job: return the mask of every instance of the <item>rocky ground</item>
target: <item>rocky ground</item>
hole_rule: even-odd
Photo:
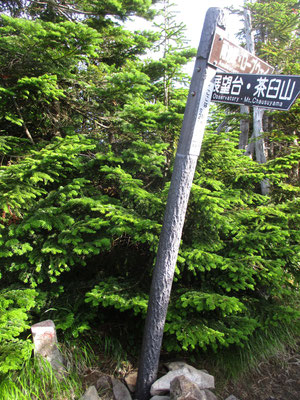
[[[280,357],[275,357],[267,362],[262,362],[258,367],[256,371],[246,376],[237,382],[227,384],[224,390],[224,399],[226,395],[233,394],[241,400],[300,400],[300,352],[298,347],[298,350],[290,351],[285,355]]]
[[[187,383],[195,386],[194,391],[199,393],[192,398],[201,398],[205,395],[202,392],[213,388],[218,400],[223,400],[229,398],[241,400],[300,400],[300,342],[292,348],[283,350],[266,361],[261,362],[255,369],[246,373],[236,381],[227,382],[223,373],[211,365],[211,359],[202,359],[202,365],[192,366],[190,360],[170,360],[167,352],[161,359],[165,358],[160,367],[157,381],[152,385],[151,390],[152,395],[160,395],[170,392],[170,398],[183,398],[183,387],[187,387],[187,394],[192,390]],[[102,363],[95,368],[83,368],[81,377],[84,391],[91,389],[95,391],[91,398],[88,394],[83,396],[81,400],[95,399],[110,400],[121,400],[132,399],[133,395],[129,391],[134,392],[137,375],[137,370],[133,367],[137,360],[127,361],[119,361],[116,366],[115,361],[104,355],[102,359]],[[31,326],[36,352],[49,360],[54,370],[59,375],[67,373],[63,364],[63,357],[58,349],[54,321],[48,320]],[[216,396],[211,392],[205,396],[216,400]],[[178,378],[179,382],[175,389],[172,389],[173,382]],[[229,366],[233,372],[235,364]],[[180,377],[184,378],[187,382],[180,381]],[[175,395],[178,385],[179,395]]]
[[[258,366],[256,370],[249,373],[244,376],[237,381],[218,385],[218,376],[215,376],[217,385],[216,392],[218,399],[223,400],[233,394],[239,400],[300,400],[300,346],[297,350],[291,350],[285,354],[275,356],[267,362],[263,362]],[[96,384],[100,376],[104,377],[100,371],[93,371],[85,377],[85,386]],[[107,390],[99,390],[99,395],[102,400],[110,400],[114,399],[112,392],[108,385]],[[121,380],[125,382],[126,375],[120,376]],[[101,387],[105,387],[105,380]],[[208,372],[213,375],[213,370]]]

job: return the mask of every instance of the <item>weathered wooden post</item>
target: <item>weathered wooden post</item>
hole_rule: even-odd
[[[223,11],[218,8],[210,8],[207,12],[205,19],[186,106],[181,134],[176,156],[169,194],[160,238],[156,263],[153,275],[147,315],[144,332],[143,342],[140,359],[136,393],[135,398],[139,400],[148,400],[151,386],[156,378],[166,316],[177,258],[186,211],[190,192],[208,115],[210,101],[214,86],[214,79],[217,67],[208,65],[208,60],[217,24],[223,27]]]

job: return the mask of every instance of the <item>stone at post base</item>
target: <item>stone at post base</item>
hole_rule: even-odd
[[[207,389],[204,389],[200,391],[203,392],[204,398],[204,400],[218,400],[217,396],[214,393]]]
[[[96,389],[95,386],[90,386],[86,391],[82,397],[78,400],[100,400],[100,398]]]
[[[172,362],[164,364],[164,366],[169,370],[167,371],[172,371],[184,368],[186,368],[191,372],[200,371],[205,373],[208,374],[208,371],[203,369],[199,370],[183,361],[174,361],[176,362]]]
[[[155,395],[153,398],[152,396],[150,400],[170,400],[170,396],[161,396]]]
[[[202,392],[199,388],[197,384],[194,383],[183,375],[180,375],[173,379],[170,384],[170,400],[205,400],[205,399]]]
[[[40,355],[49,362],[53,369],[60,374],[64,374],[66,372],[64,366],[64,361],[62,356],[57,346],[57,338],[55,326],[54,322],[51,320],[46,320],[31,326],[31,330],[33,339],[34,347],[34,352],[35,356]]]
[[[202,371],[196,369],[190,366],[186,366],[169,372],[165,375],[153,383],[151,387],[151,396],[159,395],[163,395],[168,392],[169,392],[170,388],[170,384],[172,380],[178,376],[183,375],[198,385],[199,389],[209,389],[215,387],[214,382],[214,377]]]
[[[113,378],[112,381],[113,390],[114,398],[116,400],[132,400],[132,398],[129,391],[124,384],[117,379]]]
[[[131,371],[125,378],[125,381],[130,392],[134,393],[136,387],[137,377],[138,371],[137,370],[133,370],[135,371]]]

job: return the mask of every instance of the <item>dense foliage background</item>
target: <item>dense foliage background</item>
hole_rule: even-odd
[[[181,68],[196,55],[184,40],[184,27],[177,22],[168,1],[162,1],[160,21],[155,32],[128,32],[121,24],[130,16],[154,17],[154,0],[56,1],[2,1],[0,8],[0,181],[0,373],[19,368],[32,351],[28,328],[31,323],[51,318],[62,333],[60,339],[72,336],[82,338],[90,330],[94,335],[115,336],[136,346],[141,339],[151,277],[176,148],[185,106],[189,80]],[[190,198],[165,330],[163,347],[169,351],[196,352],[244,346],[257,334],[271,335],[275,332],[299,332],[299,101],[287,112],[269,111],[265,113],[263,139],[266,146],[267,163],[261,165],[238,148],[241,116],[237,107],[213,106]],[[299,3],[291,0],[259,0],[245,5],[251,11],[257,54],[276,67],[276,73],[299,74]],[[260,181],[268,179],[271,191],[267,197],[260,193]],[[154,59],[149,57],[149,50],[158,54]]]

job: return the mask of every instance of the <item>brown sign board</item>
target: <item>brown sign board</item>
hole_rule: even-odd
[[[252,54],[242,47],[237,45],[230,41],[225,37],[225,33],[222,29],[218,28],[215,33],[211,50],[208,61],[208,63],[217,67],[225,72],[253,74],[272,74],[274,68],[262,60]]]

